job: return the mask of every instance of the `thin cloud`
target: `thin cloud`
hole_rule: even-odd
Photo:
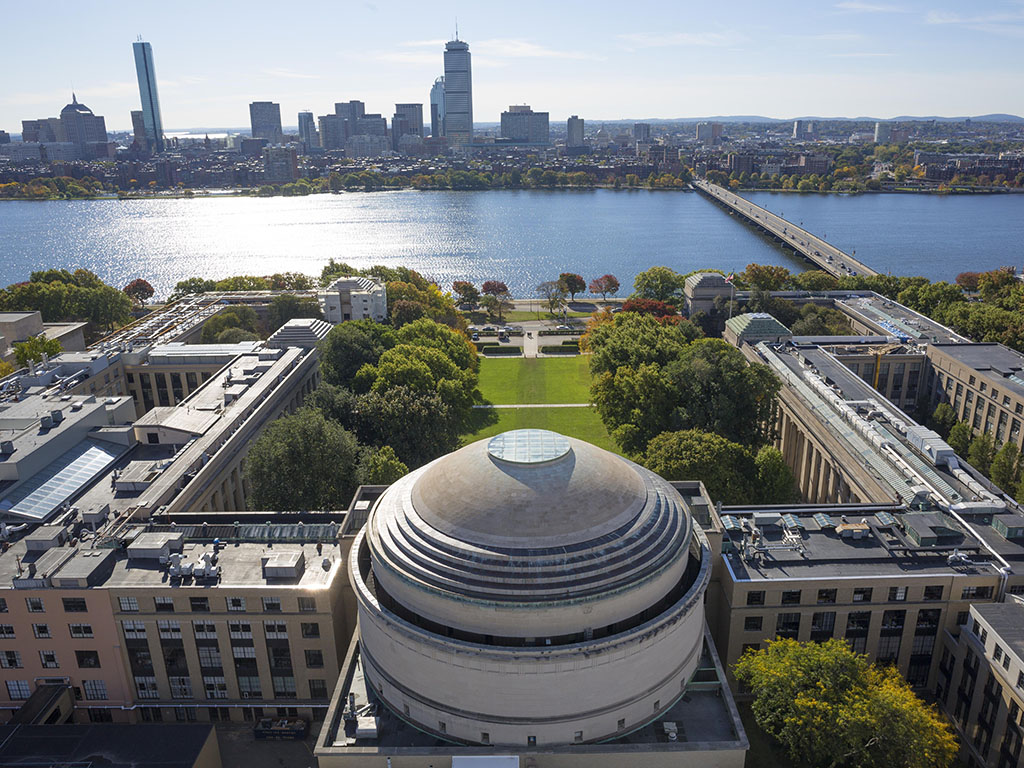
[[[402,47],[420,47],[443,48],[447,41],[439,39],[429,40],[409,41],[398,43]]]
[[[897,5],[863,2],[856,0],[845,0],[847,1],[837,3],[835,7],[840,10],[864,13],[906,13],[910,11],[903,6]]]
[[[945,25],[960,26],[966,29],[992,35],[1015,38],[1024,38],[1024,9],[1011,13],[998,13],[970,16],[964,16],[950,12],[938,11],[930,11],[925,18],[926,23],[932,25]]]
[[[634,33],[618,35],[618,39],[630,45],[640,47],[721,47],[733,45],[742,40],[742,36],[735,33],[705,32],[694,33],[680,32],[681,33],[656,34]]]
[[[568,59],[573,60],[596,60],[602,57],[585,52],[547,48],[538,44],[522,39],[500,39],[481,40],[472,47],[482,55],[506,58]]]
[[[268,69],[263,69],[262,73],[269,76],[286,79],[314,80],[319,79],[318,75],[309,74],[297,72],[284,68],[270,68]]]
[[[869,59],[872,58],[885,58],[895,56],[895,53],[885,52],[846,52],[842,53],[834,53],[827,55],[831,58]]]

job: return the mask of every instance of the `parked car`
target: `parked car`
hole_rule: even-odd
[[[475,332],[473,332],[471,338],[471,340],[475,342],[480,340],[479,334]]]

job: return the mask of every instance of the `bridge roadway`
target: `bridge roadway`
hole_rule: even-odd
[[[740,215],[756,227],[793,250],[818,268],[838,277],[857,275],[873,276],[879,273],[817,236],[719,186],[700,179],[694,179],[692,183],[696,189],[721,206]]]

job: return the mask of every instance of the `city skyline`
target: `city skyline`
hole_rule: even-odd
[[[576,113],[591,121],[757,114],[773,118],[847,116],[1023,114],[1024,98],[1016,87],[1021,68],[1016,49],[1024,35],[1024,5],[1015,1],[989,0],[965,14],[954,1],[883,3],[848,0],[819,5],[801,2],[778,10],[743,1],[728,11],[698,5],[687,9],[686,19],[673,22],[675,6],[657,2],[632,18],[665,17],[655,34],[596,5],[571,5],[555,18],[544,5],[528,1],[514,17],[481,7],[461,16],[461,38],[469,43],[474,57],[474,116],[477,122],[495,123],[509,103],[529,103],[549,112],[557,123]],[[443,71],[442,50],[453,34],[458,3],[428,8],[409,4],[385,18],[372,2],[349,9],[344,30],[317,23],[303,31],[301,49],[278,36],[260,2],[241,15],[232,9],[185,3],[172,17],[141,6],[96,28],[90,22],[98,4],[86,2],[68,9],[48,32],[56,51],[72,51],[86,25],[92,30],[90,57],[50,56],[19,73],[17,83],[0,94],[0,129],[16,132],[22,120],[49,104],[65,103],[72,88],[99,114],[107,115],[111,130],[128,130],[140,96],[126,45],[142,32],[160,53],[163,121],[167,130],[245,127],[248,102],[278,101],[287,124],[301,109],[321,113],[332,103],[358,97],[374,110],[388,110],[394,103],[428,103],[430,86]],[[32,58],[30,34],[8,41],[15,60]],[[14,7],[11,27],[33,23],[27,8]],[[309,18],[329,18],[335,10],[313,0]],[[532,11],[544,11],[545,25],[534,23]],[[957,56],[936,56],[943,51],[956,50]],[[227,45],[222,30],[233,29]],[[738,32],[735,18],[745,19]]]

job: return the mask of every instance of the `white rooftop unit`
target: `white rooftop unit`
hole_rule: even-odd
[[[27,551],[45,551],[62,544],[66,539],[66,532],[63,526],[53,525],[44,525],[37,528],[26,536],[24,539]]]
[[[181,532],[142,532],[127,548],[128,555],[130,560],[154,560],[162,563],[167,562],[172,552],[182,552],[185,535]]]
[[[300,551],[285,551],[262,555],[261,560],[264,578],[298,578],[303,574],[305,567],[305,561],[304,552]]]

